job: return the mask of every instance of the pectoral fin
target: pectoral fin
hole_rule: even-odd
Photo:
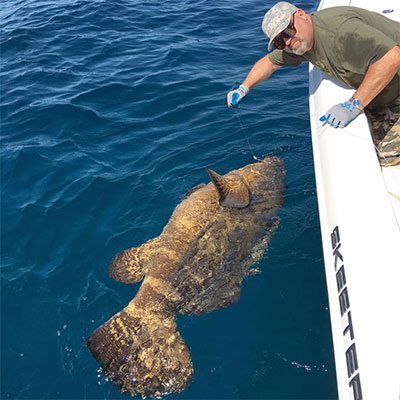
[[[243,208],[249,205],[250,201],[250,193],[248,187],[238,174],[235,178],[227,179],[212,170],[208,170],[208,173],[218,193],[221,206],[236,208]]]
[[[138,282],[143,278],[149,266],[151,258],[152,258],[156,249],[155,245],[157,244],[159,238],[157,237],[148,241],[139,247],[135,247],[122,251],[115,256],[109,267],[109,273],[110,277],[119,282],[130,284]]]

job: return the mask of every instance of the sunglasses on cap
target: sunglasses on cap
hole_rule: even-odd
[[[292,16],[289,25],[273,39],[273,42],[276,48],[276,49],[283,50],[286,46],[286,40],[295,36],[297,32],[294,26],[294,19],[292,14]]]

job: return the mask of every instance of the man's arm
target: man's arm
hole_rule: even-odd
[[[352,97],[358,99],[362,104],[365,107],[388,85],[400,68],[400,46],[395,46],[377,61],[370,66],[361,84]]]
[[[232,107],[237,106],[241,99],[248,94],[249,90],[262,81],[270,77],[276,70],[281,67],[271,62],[268,54],[255,63],[254,65],[241,85],[235,90],[230,91],[227,95],[227,106]]]
[[[336,42],[342,47],[342,60],[344,60],[344,67],[353,73],[363,75],[363,80],[353,95],[351,99],[343,103],[337,104],[327,111],[321,120],[335,127],[343,128],[353,121],[362,111],[363,106],[368,106],[390,83],[400,67],[399,43],[392,37],[377,29],[358,18],[349,18],[346,22],[341,25]],[[399,29],[400,25],[397,22],[388,20],[387,27],[391,30]]]
[[[343,103],[337,104],[330,109],[319,119],[337,128],[344,128],[362,112],[362,108],[368,105],[391,81],[400,68],[400,46],[396,45],[388,51],[377,61],[370,65],[364,78],[360,86],[353,95],[351,99]]]
[[[261,82],[267,79],[277,70],[282,67],[271,62],[268,55],[267,55],[262,58],[256,62],[243,82],[243,83],[248,89],[252,89],[256,85]]]

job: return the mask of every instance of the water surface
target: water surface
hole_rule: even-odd
[[[272,239],[267,257],[260,264],[261,274],[246,280],[239,304],[201,317],[178,317],[179,329],[190,348],[195,368],[194,380],[185,392],[173,398],[190,399],[336,399],[337,394],[313,167],[308,108],[307,64],[293,70],[283,70],[250,93],[236,113],[225,106],[225,93],[241,82],[251,65],[266,52],[266,42],[260,27],[263,14],[273,1],[119,1],[3,0],[1,8],[1,235],[1,397],[9,399],[85,399],[124,398],[113,385],[103,379],[84,342],[91,332],[130,301],[138,287],[119,284],[108,278],[107,265],[117,252],[160,234],[171,213],[189,188],[207,180],[206,167],[223,173],[254,161],[252,156],[279,155],[287,166],[287,187],[284,206],[280,212],[281,226]],[[300,1],[296,3],[308,12],[317,8],[317,1]]]

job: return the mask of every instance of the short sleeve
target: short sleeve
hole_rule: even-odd
[[[304,60],[301,56],[293,55],[295,54],[290,54],[282,50],[275,50],[268,54],[269,58],[272,63],[279,66],[288,66],[295,67],[301,64]]]
[[[347,21],[341,25],[337,41],[338,51],[342,50],[343,58],[343,67],[355,73],[364,74],[373,63],[377,61],[398,44],[393,39],[359,19],[354,18]]]

